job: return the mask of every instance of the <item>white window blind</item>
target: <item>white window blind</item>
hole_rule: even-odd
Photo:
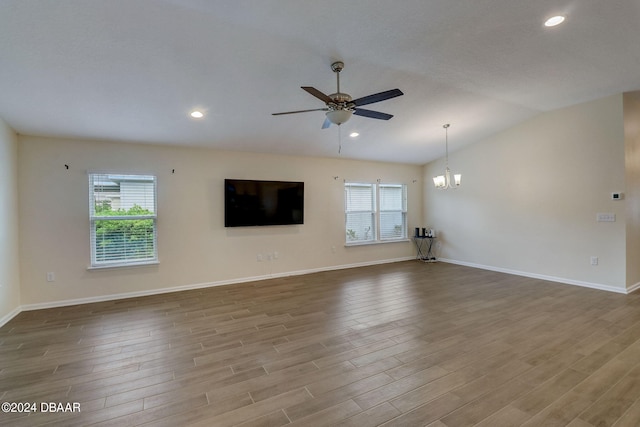
[[[380,204],[380,239],[385,240],[402,239],[406,238],[406,232],[407,228],[406,223],[406,185],[398,184],[379,184]]]
[[[401,240],[407,238],[407,226],[406,222],[407,210],[407,185],[400,184],[345,183],[345,216],[346,244],[353,244],[380,241]]]
[[[345,207],[346,239],[347,243],[368,242],[376,239],[375,200],[374,184],[345,183]]]
[[[156,192],[156,177],[148,175],[136,175],[89,173],[89,186],[91,237],[91,267],[101,267],[153,263],[157,262],[157,236],[156,227],[157,215]]]

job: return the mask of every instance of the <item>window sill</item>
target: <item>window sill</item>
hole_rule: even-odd
[[[409,242],[412,240],[405,238],[402,239],[386,240],[369,241],[363,242],[349,242],[345,243],[345,247],[358,246],[364,246],[382,244],[394,243],[403,242]]]
[[[141,267],[157,265],[160,263],[156,260],[154,261],[143,262],[129,263],[114,263],[95,266],[88,266],[86,269],[90,271],[95,270],[101,270],[118,268]]]

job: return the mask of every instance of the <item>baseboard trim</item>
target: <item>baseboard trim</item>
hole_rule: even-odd
[[[628,288],[627,289],[627,294],[629,294],[639,289],[640,289],[640,282],[637,283]]]
[[[410,256],[391,259],[330,266],[301,270],[246,277],[234,279],[164,288],[145,291],[123,293],[101,296],[23,305],[18,307],[0,319],[0,328],[21,312],[60,307],[117,300],[191,290],[257,281],[329,271],[378,265],[412,260],[416,257]],[[618,288],[612,286],[532,273],[444,258],[438,258],[438,261],[481,269],[550,281],[558,283],[573,285],[617,293],[628,294],[640,289],[640,282],[627,289]]]
[[[22,310],[21,306],[19,306],[1,318],[0,319],[0,327],[2,327],[21,312]]]
[[[392,263],[405,261],[414,259],[414,257],[404,257],[392,259],[374,261],[323,267],[311,269],[284,272],[258,276],[253,276],[227,280],[187,285],[149,290],[145,291],[131,292],[101,296],[32,304],[27,304],[22,306],[17,309],[17,314],[21,311],[28,311],[60,307],[117,300],[184,291],[243,283],[286,277],[302,275],[320,272],[362,267]]]
[[[538,279],[577,286],[624,294],[628,294],[634,290],[640,288],[640,283],[630,289],[624,288],[620,288],[608,285],[587,282],[564,278],[533,273],[491,266],[444,258],[438,258],[438,261],[475,268],[492,271]]]

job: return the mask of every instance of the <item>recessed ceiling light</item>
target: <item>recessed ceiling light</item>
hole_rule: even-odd
[[[349,135],[351,138],[355,138],[359,136],[359,133],[357,132],[353,132]]]
[[[196,118],[197,119],[202,118],[204,117],[204,113],[198,110],[195,110],[191,112],[190,115],[192,118]]]
[[[550,18],[546,20],[544,25],[547,27],[553,27],[558,25],[565,21],[565,16],[559,15]]]

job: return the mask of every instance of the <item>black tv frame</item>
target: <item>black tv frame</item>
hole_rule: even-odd
[[[225,212],[224,227],[283,226],[281,225],[299,225],[304,224],[304,182],[294,181],[279,181],[236,179],[224,179]]]

